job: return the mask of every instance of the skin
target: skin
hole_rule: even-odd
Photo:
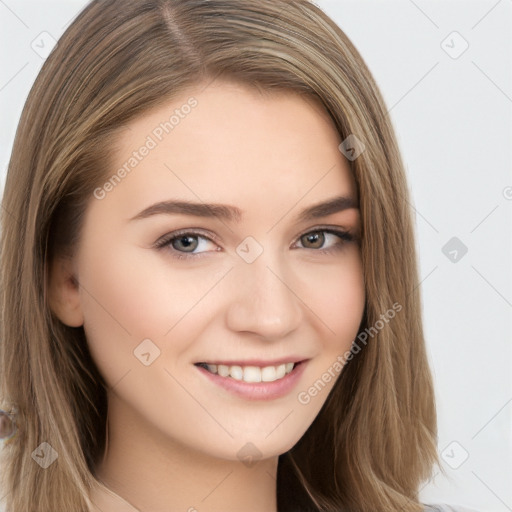
[[[198,105],[103,199],[90,198],[79,246],[72,259],[61,258],[53,263],[50,292],[52,310],[65,324],[84,327],[92,356],[109,387],[108,448],[96,476],[123,499],[109,500],[104,492],[93,491],[93,500],[103,512],[131,510],[127,502],[143,511],[221,511],[276,512],[276,476],[278,456],[293,447],[311,424],[334,386],[334,379],[305,406],[296,399],[299,392],[308,389],[350,347],[361,322],[365,298],[360,251],[357,241],[346,241],[317,229],[328,227],[358,235],[360,219],[357,206],[313,220],[297,221],[301,210],[340,195],[356,200],[356,187],[347,162],[337,147],[342,142],[328,115],[314,102],[289,93],[266,94],[225,81],[192,89],[132,122],[120,137],[110,176],[142,145],[155,128],[193,95]],[[268,401],[242,399],[206,380],[193,363],[218,359],[276,359],[292,355],[309,360],[297,385],[287,396]],[[152,204],[172,199],[233,205],[244,212],[240,222],[178,214],[161,214],[138,220],[129,220]],[[189,260],[172,257],[180,252],[170,244],[158,250],[153,244],[172,231],[196,228],[214,241],[202,240]],[[235,250],[248,235],[254,238],[264,250],[252,263],[245,262]],[[160,356],[146,367],[133,353],[144,339],[149,339],[160,349]],[[236,455],[248,441],[258,449],[257,463],[249,467]],[[319,232],[320,242],[312,242],[303,234]]]

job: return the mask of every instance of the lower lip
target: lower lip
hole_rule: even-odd
[[[296,386],[304,371],[307,361],[302,361],[296,365],[292,371],[284,377],[278,380],[271,382],[250,383],[236,380],[230,377],[223,377],[217,374],[212,373],[200,366],[196,366],[197,369],[214,383],[234,394],[248,400],[273,400],[285,396]]]

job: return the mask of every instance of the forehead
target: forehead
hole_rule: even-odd
[[[222,202],[248,206],[258,197],[267,205],[271,202],[288,207],[306,194],[313,201],[338,194],[353,195],[356,188],[347,162],[339,150],[340,137],[328,115],[315,100],[289,92],[269,93],[231,83],[217,82],[209,85],[188,90],[172,100],[152,110],[129,124],[117,140],[110,176],[123,168],[122,177],[110,196],[113,201],[115,196],[130,205],[143,207],[148,201],[167,200],[169,196],[187,199]]]

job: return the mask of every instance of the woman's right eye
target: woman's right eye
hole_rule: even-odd
[[[180,258],[187,258],[207,252],[214,252],[220,249],[211,239],[199,233],[193,232],[181,232],[179,233],[172,233],[164,237],[155,244],[156,247],[160,249],[169,248],[174,253],[173,256]],[[216,248],[208,249],[208,243]]]

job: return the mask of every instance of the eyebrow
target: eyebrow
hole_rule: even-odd
[[[195,216],[207,218],[214,218],[225,221],[238,223],[242,220],[243,214],[242,210],[234,206],[230,205],[210,203],[203,203],[175,200],[169,200],[156,203],[146,208],[130,219],[130,221],[143,219],[162,214],[170,215],[177,214]],[[349,209],[358,208],[357,202],[350,197],[344,196],[337,196],[322,202],[317,203],[304,209],[297,217],[298,222],[310,221]]]

